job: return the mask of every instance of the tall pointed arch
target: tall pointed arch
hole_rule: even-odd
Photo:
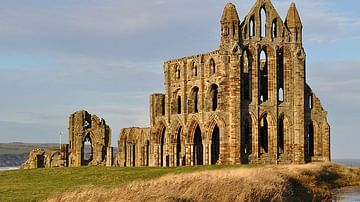
[[[210,88],[211,104],[211,109],[212,111],[216,111],[218,107],[218,85],[214,84],[212,84]]]
[[[268,65],[269,67],[268,60],[268,54],[266,50],[266,48],[264,48],[260,50],[259,55],[259,60],[258,58],[259,64],[258,72],[259,78],[259,101],[260,103],[264,102],[268,100],[268,84],[269,70]]]
[[[274,117],[271,113],[267,112],[264,112],[260,118],[259,127],[259,151],[260,155],[270,153],[275,154],[276,150],[274,147],[276,143],[276,130],[275,132],[276,125]]]
[[[200,101],[199,96],[199,87],[195,86],[191,89],[191,91],[189,97],[189,105],[188,107],[189,113],[198,113],[199,111],[199,105]]]
[[[199,125],[197,125],[194,132],[194,138],[193,143],[194,141],[193,148],[193,161],[194,165],[203,165],[203,140],[202,133],[201,129]]]
[[[241,85],[242,99],[251,101],[252,87],[252,56],[250,52],[249,51],[245,49],[243,52],[241,59],[241,81],[242,79]]]
[[[183,131],[184,129],[183,124],[179,118],[177,118],[174,120],[174,124],[172,126],[173,129],[172,134],[173,143],[176,144],[175,151],[175,157],[176,157],[175,161],[175,165],[177,166],[186,165],[185,160],[185,138],[183,135]]]
[[[185,160],[183,160],[184,156],[182,154],[182,136],[181,134],[183,129],[182,128],[181,126],[180,128],[178,128],[176,136],[176,166],[181,166]]]
[[[191,153],[190,158],[192,165],[203,165],[204,156],[203,149],[203,141],[204,135],[201,128],[199,123],[200,123],[196,117],[197,116],[193,116],[190,120],[189,130],[188,135],[188,142],[192,143],[192,149]]]
[[[164,127],[161,132],[160,141],[160,165],[161,167],[165,165],[164,163],[165,151],[165,141],[166,131],[166,127]]]
[[[286,125],[287,125],[285,116],[283,114],[279,117],[278,121],[277,132],[277,150],[279,155],[284,154],[286,151],[286,141],[288,134],[287,135],[287,130]]]
[[[82,165],[89,165],[93,159],[93,144],[92,139],[90,133],[89,133],[83,138],[82,149]]]
[[[267,15],[266,11],[265,6],[264,6],[260,8],[260,14],[259,12],[260,20],[260,35],[262,38],[266,37],[267,33],[266,26],[267,28],[266,22],[267,24]]]
[[[211,148],[211,165],[213,165],[217,163],[220,157],[220,129],[218,125],[216,124],[212,131]]]

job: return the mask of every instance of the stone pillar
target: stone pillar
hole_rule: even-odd
[[[177,147],[175,146],[177,146],[175,142],[173,145],[172,143],[172,162],[171,160],[172,164],[172,167],[176,167],[177,166],[176,162],[177,164]]]
[[[194,144],[190,144],[190,165],[193,166],[195,165],[194,162],[196,159],[196,157],[194,151]]]
[[[211,143],[209,144],[208,145],[208,165],[211,165],[212,153]],[[220,154],[219,155],[220,157]]]
[[[259,157],[259,129],[258,122],[256,122],[252,127],[252,149],[253,157],[256,159],[260,158]]]
[[[161,146],[159,143],[157,146],[158,159],[157,157],[157,165],[160,167],[164,165],[163,155],[162,156],[161,153]],[[165,149],[164,151],[164,145],[163,148],[163,154],[164,154]],[[163,165],[161,165],[161,160],[163,163]]]
[[[132,165],[132,144],[129,142],[128,141],[127,148],[127,154],[126,165],[127,167],[131,167]]]
[[[191,159],[191,155],[192,157],[191,152],[191,146],[190,144],[186,144],[185,148],[186,150],[185,157],[186,155],[186,166],[190,166],[192,165],[191,161],[192,163]]]
[[[203,144],[204,156],[204,165],[210,165],[209,162],[209,143],[205,143]]]
[[[241,140],[240,133],[242,123],[241,122],[241,112],[240,108],[241,104],[240,83],[241,82],[240,77],[241,73],[240,72],[240,54],[236,53],[231,54],[233,55],[229,55],[231,58],[229,66],[229,86],[228,109],[226,109],[230,112],[229,121],[229,126],[227,131],[230,138],[222,145],[226,145],[226,149],[219,149],[224,153],[220,156],[223,157],[220,162],[227,164],[233,164],[240,163],[241,152],[240,151],[240,144]],[[227,135],[225,131],[222,131],[222,135],[225,136]]]
[[[156,167],[160,166],[159,161],[159,144],[154,144],[153,147],[153,154],[154,166]]]
[[[270,126],[270,128],[272,135],[273,139],[272,140],[272,158],[276,158],[273,160],[277,160],[278,156],[278,142],[277,125],[277,119],[278,118],[274,117],[274,121],[272,126]]]
[[[323,155],[324,161],[331,161],[330,144],[330,128],[329,124],[325,123],[324,122],[323,135]]]
[[[113,147],[107,147],[107,152],[106,161],[106,165],[107,167],[111,167],[113,164]]]
[[[207,145],[209,144],[203,143],[203,165],[208,165],[208,160]]]
[[[295,163],[300,164],[305,164],[305,121],[304,123],[305,117],[305,94],[304,96],[305,88],[305,56],[303,50],[302,52],[302,47],[297,47],[293,45],[293,49],[295,53],[293,62],[294,68],[294,86],[296,87],[294,90],[294,138],[295,154]]]
[[[131,143],[127,144],[130,146],[128,146],[129,152],[128,153],[129,157],[128,161],[129,163],[128,167],[133,167],[133,144]]]

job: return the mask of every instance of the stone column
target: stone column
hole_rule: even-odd
[[[190,144],[190,165],[192,166],[196,165],[194,163],[196,159],[196,153],[194,151],[194,144]]]
[[[258,159],[259,157],[259,129],[258,122],[257,122],[253,125],[252,130],[252,152],[255,159]]]
[[[297,46],[293,45],[293,49],[295,53],[293,61],[294,69],[294,86],[297,86],[294,90],[294,131],[295,159],[295,163],[301,164],[305,163],[305,121],[304,123],[305,117],[305,97],[304,93],[305,89],[305,56],[303,50],[302,52],[302,47]]]
[[[130,159],[129,163],[130,161],[130,166],[128,167],[133,167],[134,163],[134,157],[133,153],[134,155],[133,151],[134,147],[133,148],[133,143],[129,144],[130,147],[129,150],[130,157],[129,161]]]
[[[172,163],[172,167],[176,167],[177,166],[176,162],[177,164],[177,146],[175,142],[172,147],[173,147],[172,154],[172,159],[173,157]]]
[[[192,157],[191,152],[191,146],[190,144],[186,144],[185,148],[186,146],[186,154],[185,152],[186,160],[186,166],[190,166],[192,165],[191,160],[191,155]]]
[[[159,167],[160,165],[160,156],[159,158],[160,154],[159,151],[160,145],[158,144],[154,144],[154,154],[153,152],[154,160],[154,166]]]
[[[323,155],[324,161],[331,161],[330,144],[330,128],[329,124],[325,122],[323,128]]]
[[[208,165],[208,144],[204,143],[203,144],[203,165]]]
[[[113,164],[113,147],[107,147],[107,152],[106,161],[106,165],[107,167],[111,167]]]

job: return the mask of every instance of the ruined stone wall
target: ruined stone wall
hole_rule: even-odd
[[[20,168],[21,169],[26,169],[43,168],[60,167],[64,167],[65,163],[66,163],[59,149],[33,149],[29,154],[29,156],[27,160]]]
[[[239,20],[235,6],[231,4],[226,5],[220,21],[221,35],[220,48],[212,52],[166,61],[164,65],[165,94],[155,94],[150,97],[150,111],[151,127],[146,137],[150,136],[151,160],[150,166],[167,166],[250,163],[275,164],[303,163],[317,161],[330,161],[330,128],[326,119],[327,113],[322,107],[319,100],[306,83],[305,66],[305,53],[302,43],[302,24],[295,4],[291,4],[285,22],[281,19],[270,0],[258,0],[254,5],[243,21]],[[140,134],[140,129],[124,129],[121,135],[120,142],[124,142],[123,136],[129,138],[134,142],[145,136]],[[119,150],[125,145],[119,143]],[[136,163],[131,166],[145,165]],[[129,165],[120,162],[124,167]]]
[[[150,139],[150,128],[124,128],[121,132],[119,137],[118,146],[119,150],[116,159],[116,166],[127,167],[149,166],[153,165],[153,159],[151,158],[153,155],[153,151],[151,150]]]
[[[93,165],[106,165],[108,147],[111,147],[111,131],[110,127],[106,124],[104,119],[99,119],[96,115],[92,115],[85,111],[79,111],[69,116],[69,138],[70,142],[69,147],[69,166]],[[85,161],[84,156],[84,145],[86,141],[90,141],[91,147],[91,156],[89,161]],[[110,158],[109,161],[113,161]]]
[[[311,146],[306,144],[305,147],[306,162],[321,162],[330,160],[330,126],[327,120],[327,112],[323,108],[321,104],[319,99],[311,89],[310,86],[306,85],[305,92],[305,142],[310,142],[307,141],[310,137],[311,130],[313,133],[314,143],[313,148],[314,151],[311,155],[309,150]]]
[[[67,166],[75,167],[87,165],[100,165],[113,166],[113,147],[111,147],[111,129],[105,122],[105,120],[99,118],[95,115],[92,115],[83,110],[71,114],[69,118],[69,144],[62,144],[58,149],[35,149],[29,153],[29,159],[20,167],[23,169],[41,168],[62,167],[69,167]],[[86,149],[89,149],[90,158],[86,161],[85,155]],[[85,141],[89,141],[89,148],[85,148]]]

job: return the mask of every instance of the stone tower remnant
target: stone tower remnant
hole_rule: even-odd
[[[219,49],[211,52],[165,61],[164,66],[165,93],[150,95],[150,128],[133,128],[123,129],[120,135],[118,144],[117,165],[122,166],[168,166],[226,164],[301,164],[309,162],[321,162],[330,161],[330,127],[327,121],[327,113],[322,107],[319,99],[306,81],[305,62],[306,57],[302,41],[302,25],[298,11],[294,3],[290,5],[285,21],[281,19],[270,0],[257,0],[244,19],[240,21],[235,5],[230,3],[226,4],[220,22],[220,31],[221,37]]]
[[[101,119],[95,115],[91,115],[86,111],[82,110],[71,114],[69,118],[69,144],[62,144],[60,149],[51,149],[47,150],[41,149],[34,149],[29,155],[29,159],[21,167],[25,169],[45,167],[75,167],[89,165],[100,165],[113,166],[113,149],[111,146],[111,129],[106,123],[104,119]]]

